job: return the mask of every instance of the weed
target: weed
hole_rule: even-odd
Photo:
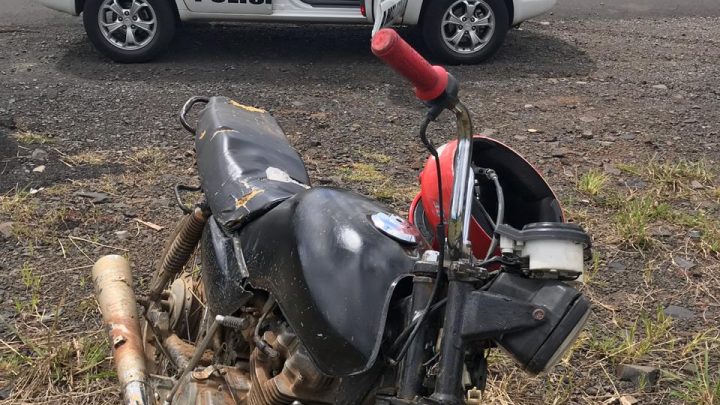
[[[601,266],[601,259],[599,253],[593,252],[591,263],[583,275],[583,283],[587,285],[596,284],[596,277],[598,273]]]
[[[664,341],[665,339],[669,339],[669,333],[671,326],[672,320],[664,314],[662,307],[658,307],[655,319],[651,318],[645,313],[641,314],[640,318],[633,323],[630,328],[626,329],[622,332],[621,349],[618,354],[625,361],[635,361],[646,356],[652,351],[661,349],[663,344],[672,342],[672,340]]]
[[[616,213],[615,218],[616,229],[621,240],[625,243],[636,248],[641,249],[648,247],[651,243],[651,237],[648,230],[649,225],[655,220],[669,217],[670,213],[670,206],[665,203],[659,203],[647,196],[637,196],[626,201],[625,206]]]
[[[653,183],[656,187],[659,193],[666,192],[673,193],[677,193],[683,190],[689,190],[693,188],[693,182],[697,182],[704,186],[711,182],[716,176],[711,164],[704,160],[693,162],[685,160],[681,160],[677,162],[660,162],[656,159],[652,159],[645,165],[621,164],[617,166],[620,170],[643,178]]]
[[[30,302],[30,306],[33,311],[37,311],[38,306],[40,302],[40,296],[41,278],[33,272],[34,270],[28,263],[24,263],[21,269],[21,280],[26,289],[31,295]]]
[[[579,191],[588,195],[593,196],[597,196],[603,189],[608,180],[608,176],[598,170],[594,169],[585,173],[578,179],[577,183],[577,187]]]
[[[645,262],[643,269],[643,279],[646,284],[650,284],[652,282],[653,278],[654,272],[656,268],[652,260]]]
[[[682,160],[676,163],[661,163],[653,159],[646,167],[648,177],[662,186],[674,192],[682,188],[688,188],[693,180],[701,183],[706,183],[712,180],[714,176],[705,160],[693,162]]]
[[[116,374],[109,369],[109,344],[103,331],[95,331],[80,336],[74,335],[61,335],[51,331],[46,331],[30,339],[19,334],[15,331],[23,344],[33,350],[29,351],[11,342],[0,347],[0,371],[14,374],[14,387],[9,399],[22,403],[35,402],[33,397],[38,392],[43,392],[45,397],[57,395],[72,404],[72,395],[82,395],[83,391],[91,395],[100,387],[107,384],[107,380]],[[14,347],[20,347],[22,352]]]
[[[685,403],[701,405],[716,405],[720,404],[720,370],[712,370],[709,355],[711,349],[706,347],[700,359],[696,360],[695,364],[696,370],[695,375],[688,379],[682,378],[683,390],[673,390],[670,394],[680,399]]]
[[[365,158],[373,161],[377,163],[384,164],[389,163],[392,159],[388,156],[380,153],[372,152],[362,152],[361,155]]]
[[[37,209],[37,203],[33,197],[27,192],[24,190],[16,190],[9,195],[0,196],[0,216],[12,218],[16,222],[26,222],[32,220]]]
[[[135,151],[130,158],[137,166],[140,171],[147,173],[156,173],[162,171],[163,168],[167,167],[168,162],[168,158],[166,154],[162,149],[156,148],[146,148]]]
[[[674,224],[696,230],[700,232],[700,241],[701,247],[715,253],[720,253],[720,221],[713,217],[708,216],[705,212],[699,210],[690,214],[677,211],[672,212],[670,219]]]
[[[415,196],[417,192],[417,187],[397,187],[393,185],[382,184],[371,189],[371,195],[379,201],[387,203],[409,203]]]
[[[720,330],[716,328],[712,328],[705,331],[699,332],[693,335],[693,336],[686,344],[683,348],[681,352],[681,357],[685,358],[689,356],[695,352],[703,345],[707,346],[708,342],[713,344],[712,350],[716,350],[720,343]]]
[[[24,144],[33,145],[41,145],[53,143],[54,141],[53,139],[45,135],[28,131],[22,131],[14,133],[13,136],[17,141]]]
[[[352,182],[365,183],[374,183],[382,181],[384,179],[384,175],[372,164],[366,163],[355,163],[350,167],[344,167],[340,169],[340,175],[344,178]]]
[[[645,311],[628,327],[616,333],[601,332],[596,329],[589,332],[591,337],[588,341],[588,348],[618,363],[623,362],[633,362],[652,354],[674,349],[676,339],[672,337],[672,320],[664,314],[662,307],[658,307],[654,317],[649,316]]]
[[[108,157],[106,152],[99,151],[87,151],[82,153],[71,156],[68,157],[68,160],[72,163],[76,165],[100,165],[106,162]]]

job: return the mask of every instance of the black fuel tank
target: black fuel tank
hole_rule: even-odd
[[[242,248],[248,268],[251,286],[269,291],[273,294],[285,316],[319,368],[328,375],[341,376],[363,372],[373,364],[379,350],[390,297],[397,282],[412,270],[417,252],[416,246],[399,242],[382,233],[374,226],[370,216],[379,212],[390,214],[389,210],[378,203],[351,192],[332,188],[318,187],[301,192],[280,204],[260,218],[247,225],[240,234]]]

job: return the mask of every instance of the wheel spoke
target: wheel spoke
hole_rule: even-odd
[[[136,17],[137,13],[144,5],[137,0],[133,0],[130,10],[130,15],[134,17],[135,15]]]
[[[139,28],[149,33],[153,32],[152,31],[151,27],[155,22],[154,20],[148,21],[143,21],[139,20],[133,23],[138,28]]]
[[[134,31],[131,27],[127,27],[126,30],[125,46],[129,46],[136,45],[137,43],[135,38]]]
[[[465,1],[466,9],[466,13],[465,15],[467,19],[475,18],[474,17],[476,7],[476,3],[474,2],[470,3],[469,1]]]
[[[107,4],[104,6],[114,12],[117,16],[123,16],[123,8],[118,4],[117,0],[113,0],[112,4],[108,5]]]
[[[118,21],[111,23],[103,23],[103,27],[106,29],[108,34],[110,34],[116,31],[124,25],[122,22],[116,22]]]
[[[455,35],[454,35],[448,39],[449,42],[456,46],[457,46],[463,37],[465,33],[465,29],[458,29]]]
[[[460,18],[454,14],[453,10],[448,11],[448,16],[446,19],[443,23],[443,25],[452,24],[461,25],[463,24]]]
[[[469,35],[471,43],[473,47],[477,46],[479,44],[484,42],[477,34],[475,31],[469,31]]]
[[[472,26],[477,27],[486,27],[490,25],[490,16],[489,14],[485,16],[476,20],[472,25]]]

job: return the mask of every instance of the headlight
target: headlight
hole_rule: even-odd
[[[534,327],[504,334],[494,338],[498,345],[511,355],[524,370],[532,374],[536,374],[553,367],[575,340],[582,329],[590,313],[590,303],[579,291],[560,281],[531,279],[508,273],[503,273],[497,277],[489,288],[488,292],[505,296],[517,301],[526,303],[536,308],[533,313],[534,318],[541,321]]]

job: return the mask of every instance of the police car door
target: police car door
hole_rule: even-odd
[[[272,0],[184,0],[185,4],[190,11],[200,13],[242,14],[260,14],[267,15],[272,14]]]
[[[373,16],[374,24],[372,33],[373,35],[382,28],[402,23],[403,17],[408,0],[374,0]]]

